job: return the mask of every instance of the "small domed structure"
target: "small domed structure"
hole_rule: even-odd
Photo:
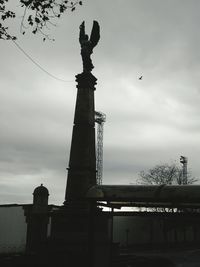
[[[34,196],[49,196],[49,192],[47,188],[42,185],[44,184],[39,185],[41,186],[36,187],[33,193]]]
[[[43,186],[43,184],[39,185],[41,186],[36,187],[33,193],[33,201],[34,211],[37,211],[38,212],[48,208],[48,202],[49,192],[47,188]]]
[[[33,205],[28,211],[26,215],[27,225],[27,237],[26,250],[29,252],[40,252],[46,242],[47,242],[47,232],[49,220],[49,210],[48,201],[49,193],[48,189],[41,184],[40,186],[36,187],[33,193]]]

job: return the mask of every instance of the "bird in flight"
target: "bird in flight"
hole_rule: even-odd
[[[139,80],[142,80],[143,76],[141,76],[140,75]]]

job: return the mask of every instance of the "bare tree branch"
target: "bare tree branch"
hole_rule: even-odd
[[[158,165],[146,172],[142,171],[139,173],[139,177],[138,182],[141,184],[150,184],[154,185],[169,184],[177,184],[179,185],[184,184],[183,181],[182,172],[182,168],[179,167],[174,164],[160,164],[162,165]],[[194,177],[192,177],[190,172],[188,172],[187,179],[187,184],[192,184],[198,180]]]

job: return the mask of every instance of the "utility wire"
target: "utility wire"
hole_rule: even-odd
[[[27,58],[31,60],[32,64],[33,63],[41,70],[51,77],[59,81],[66,82],[75,82],[72,80],[67,80],[61,79],[55,76],[46,70],[38,63],[25,51],[24,50],[15,40],[11,39],[12,41],[16,46]]]

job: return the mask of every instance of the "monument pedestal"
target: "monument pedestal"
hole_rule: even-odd
[[[55,253],[64,253],[70,257],[82,258],[82,266],[95,267],[109,267],[110,253],[109,228],[109,220],[106,214],[100,210],[96,209],[76,209],[69,206],[68,207],[64,207],[52,213],[51,222],[52,225],[51,230],[51,237],[50,244],[51,250]]]
[[[52,223],[51,232],[51,241],[57,245],[55,249],[59,251],[61,250],[71,252],[78,252],[82,253],[87,252],[88,248],[89,216],[88,210],[77,210],[70,208],[64,207],[53,212],[51,218],[51,225]]]

